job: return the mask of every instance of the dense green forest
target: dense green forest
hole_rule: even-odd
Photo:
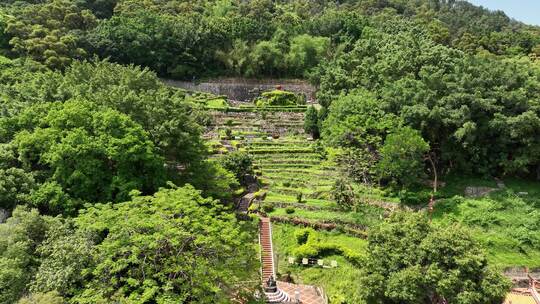
[[[291,93],[268,92],[255,101],[258,109],[306,110],[302,128],[316,140],[317,162],[334,161],[341,174],[330,189],[338,223],[364,216],[365,236],[354,249],[343,249],[341,244],[322,245],[331,233],[302,230],[305,239],[290,243],[283,237],[277,245],[301,256],[340,252],[349,270],[331,303],[501,303],[511,284],[496,266],[540,266],[523,255],[540,253],[540,194],[536,188],[540,170],[540,29],[463,1],[447,0],[292,0],[288,1],[256,0],[4,0],[0,5],[0,220],[0,251],[0,303],[257,303],[258,272],[256,215],[246,218],[234,216],[234,201],[247,191],[245,174],[255,174],[254,158],[243,150],[216,158],[203,135],[213,123],[210,103],[226,104],[221,97],[169,87],[160,78],[196,81],[213,77],[298,78],[317,86],[317,106],[304,107],[305,100]],[[464,200],[450,183],[461,178],[509,179],[530,189],[525,199],[510,191],[481,200]],[[387,212],[365,204],[366,189],[411,210],[421,210],[431,198],[442,200],[431,221],[423,212]],[[231,120],[223,137],[234,139]],[[285,226],[277,228],[277,235],[290,233]],[[266,205],[263,212],[272,213],[275,206]],[[516,251],[523,260],[510,262]],[[296,205],[306,202],[300,192]]]

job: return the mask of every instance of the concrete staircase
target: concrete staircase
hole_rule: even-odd
[[[284,291],[277,287],[277,283],[275,281],[276,276],[275,275],[274,260],[272,242],[272,233],[270,219],[265,217],[261,217],[259,227],[259,240],[261,248],[261,276],[267,303],[287,303],[291,302],[290,296]],[[273,281],[273,286],[267,283]]]
[[[275,279],[274,261],[273,256],[272,239],[270,219],[265,217],[260,217],[260,240],[261,252],[262,274],[262,280],[264,285],[272,276]]]

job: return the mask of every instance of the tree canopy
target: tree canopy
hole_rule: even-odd
[[[367,303],[438,303],[442,300],[452,303],[501,303],[510,285],[509,281],[496,271],[487,266],[487,261],[483,252],[467,232],[457,226],[444,228],[431,225],[424,214],[397,213],[369,232],[367,254],[360,281],[362,294]]]

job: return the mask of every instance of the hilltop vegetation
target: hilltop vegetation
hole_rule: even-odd
[[[444,0],[249,1],[231,0],[10,0],[0,3],[0,275],[0,303],[230,303],[234,300],[252,304],[259,289],[255,216],[233,216],[242,195],[251,195],[255,202],[247,210],[273,218],[280,277],[325,287],[332,303],[500,303],[510,284],[501,274],[502,267],[540,267],[540,233],[540,29],[462,1]],[[317,105],[300,94],[275,88],[248,103],[230,102],[225,97],[167,87],[159,77],[193,81],[215,76],[261,78],[298,78],[317,87]],[[289,257],[337,259],[339,268],[310,268],[288,263]],[[469,186],[482,186],[483,196],[464,197]],[[424,214],[432,197],[432,223]]]

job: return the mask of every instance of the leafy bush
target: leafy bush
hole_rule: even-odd
[[[226,128],[228,129],[225,129],[225,134],[227,139],[231,139],[232,137],[232,130],[230,128]]]
[[[226,100],[222,98],[215,98],[213,99],[209,99],[206,101],[206,105],[208,108],[215,109],[222,109],[228,107],[228,104]]]
[[[294,256],[301,259],[304,258],[314,258],[318,256],[318,249],[310,244],[306,243],[296,248],[293,252]]]
[[[249,154],[245,152],[236,151],[223,156],[220,160],[221,165],[226,169],[233,173],[237,177],[238,181],[242,183],[245,175],[249,174],[253,174],[253,159]]]
[[[400,202],[405,205],[424,205],[428,203],[430,199],[431,193],[430,191],[422,191],[418,192],[403,190],[399,192],[399,194]]]
[[[311,134],[314,139],[315,139],[319,138],[320,134],[318,119],[318,111],[313,106],[309,106],[307,110],[304,119],[304,130],[306,133]]]
[[[294,233],[297,244],[301,245],[306,243],[307,242],[310,235],[316,233],[313,229],[307,228],[303,228],[305,229],[296,230]]]
[[[275,209],[275,207],[273,203],[265,203],[262,207],[264,212],[266,213],[270,213],[274,211]]]
[[[293,214],[295,211],[294,207],[287,207],[285,210],[286,213],[289,214]]]
[[[296,94],[292,92],[285,91],[279,90],[275,90],[271,91],[262,93],[261,97],[257,98],[255,101],[257,107],[280,106],[288,106],[301,105],[305,104],[305,96],[300,94]]]
[[[303,203],[303,195],[302,193],[298,193],[296,197],[297,201],[297,203]]]

